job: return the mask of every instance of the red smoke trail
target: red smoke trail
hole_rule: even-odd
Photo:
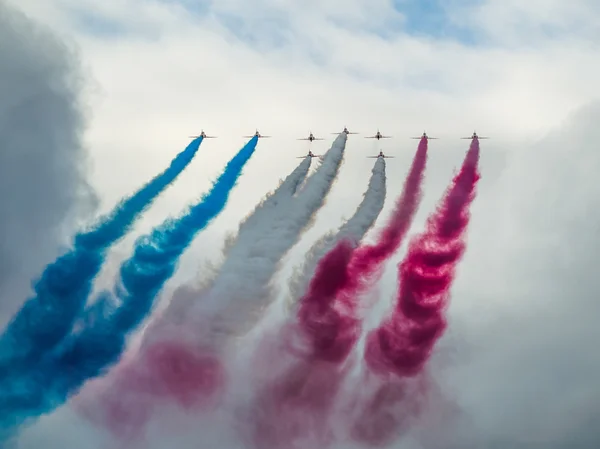
[[[360,322],[354,315],[357,295],[368,280],[380,267],[382,263],[398,249],[412,222],[422,195],[421,186],[427,159],[428,140],[424,137],[420,142],[404,186],[403,193],[397,201],[395,209],[389,222],[375,245],[366,245],[357,249],[353,248],[347,240],[343,240],[324,257],[318,266],[307,293],[300,301],[301,305],[298,316],[305,332],[313,343],[314,352],[312,356],[318,359],[334,362],[341,362],[347,357],[360,333]]]
[[[89,391],[90,396],[81,398],[80,408],[90,421],[100,424],[124,442],[139,441],[143,436],[146,426],[161,406],[175,405],[184,412],[195,412],[209,408],[224,387],[225,381],[225,372],[220,358],[212,352],[180,341],[162,340],[143,348],[126,360],[122,361],[106,379],[100,379],[98,391]]]
[[[296,357],[294,365],[280,375],[257,395],[256,409],[262,411],[253,416],[253,438],[257,448],[266,449],[301,447],[301,442],[324,447],[333,442],[334,437],[331,433],[331,421],[334,402],[341,384],[350,365],[344,364],[360,335],[361,330],[360,321],[356,316],[356,294],[365,278],[373,274],[384,260],[397,250],[413,219],[421,197],[421,185],[427,158],[427,139],[421,139],[401,196],[390,221],[384,230],[377,244],[359,249],[350,241],[343,240],[324,256],[320,262],[306,294],[300,299],[296,325],[286,327],[283,331],[294,335],[304,342],[303,349],[290,351],[287,355]]]
[[[466,248],[464,237],[470,217],[469,207],[475,196],[475,188],[480,176],[478,170],[479,142],[474,138],[461,168],[434,214],[429,217],[425,231],[410,242],[407,255],[399,267],[400,288],[396,307],[391,317],[383,322],[379,328],[368,334],[365,351],[365,360],[370,370],[384,377],[394,374],[400,378],[391,380],[395,382],[421,374],[436,342],[442,335],[446,327],[444,311],[448,303],[456,268]],[[391,419],[388,403],[385,407],[377,407],[377,402],[372,400],[369,412],[372,426],[381,426],[381,422],[388,422],[386,428],[390,435],[402,424]],[[374,445],[387,440],[380,427],[376,439],[368,436],[376,434],[365,430],[365,422],[358,420],[355,426],[354,437]],[[388,388],[389,379],[381,383],[377,390]],[[398,401],[405,401],[400,395]]]
[[[374,272],[378,270],[382,263],[394,253],[401,244],[413,220],[422,197],[422,183],[427,160],[428,138],[422,138],[419,143],[418,148],[403,188],[403,193],[397,201],[396,206],[391,218],[381,234],[376,244],[363,246],[355,251],[349,267],[349,278],[357,283],[352,286],[348,286],[346,290],[356,290],[352,292],[348,291],[347,294],[355,293]]]
[[[270,361],[263,360],[263,366],[280,366],[283,362],[289,365],[283,371],[269,377],[266,384],[258,390],[249,416],[251,438],[258,449],[288,449],[306,447],[317,447],[324,448],[333,442],[330,420],[338,390],[349,366],[340,366],[339,362],[346,358],[359,335],[359,329],[351,309],[345,309],[335,300],[335,293],[347,280],[346,268],[355,247],[346,240],[327,254],[320,263],[320,269],[326,270],[331,276],[313,278],[307,295],[303,298],[297,316],[298,320],[283,327],[274,340],[280,343],[276,356],[270,355]],[[318,295],[310,294],[318,291]]]

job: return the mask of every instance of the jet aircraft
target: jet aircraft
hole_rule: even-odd
[[[309,150],[308,154],[305,156],[301,156],[296,158],[301,158],[303,159],[307,157],[312,157],[310,158],[319,157],[323,157],[320,155],[316,155],[312,153],[313,152]]]
[[[423,138],[428,139],[426,140],[433,139],[440,139],[436,137],[430,137],[425,133],[427,132],[423,132],[422,136],[418,137],[411,137],[411,139],[415,139],[419,140]]]
[[[205,139],[212,138],[217,138],[217,136],[210,136],[206,135],[204,131],[202,129],[201,132],[199,135],[194,136],[190,136],[190,138],[196,138],[201,137]]]
[[[348,135],[351,134],[360,134],[356,132],[351,132],[346,128],[348,127],[344,127],[343,131],[342,132]],[[331,133],[334,134],[340,134],[338,133]]]
[[[268,138],[272,137],[270,136],[261,135],[257,129],[255,133],[255,134],[251,136],[244,136],[242,137],[249,138],[255,137],[262,138]]]
[[[379,154],[380,155],[374,156],[367,156],[367,158],[394,158],[394,156],[386,156],[381,150]]]
[[[380,133],[379,128],[374,136],[368,136],[364,138],[374,138],[378,140],[382,139],[383,138],[391,138],[391,136],[385,136]]]
[[[296,139],[299,140],[307,140],[311,142],[315,140],[325,140],[322,138],[318,138],[314,136],[312,132],[310,132],[308,137]]]
[[[489,139],[489,137],[478,136],[476,132],[474,131],[472,136],[468,137],[461,137],[461,139],[468,139],[472,140],[477,139]]]

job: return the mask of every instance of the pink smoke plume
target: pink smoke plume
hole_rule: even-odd
[[[400,288],[395,309],[390,317],[368,335],[365,348],[365,360],[370,371],[380,376],[374,395],[365,407],[369,420],[356,420],[353,432],[354,438],[374,446],[389,442],[413,413],[404,413],[409,407],[417,413],[416,392],[405,394],[412,378],[417,378],[424,373],[423,368],[429,358],[435,344],[447,327],[444,312],[450,297],[450,289],[455,276],[456,267],[466,248],[464,237],[470,218],[469,207],[475,197],[475,188],[480,176],[478,171],[479,151],[479,142],[474,138],[460,171],[455,177],[437,209],[428,219],[425,231],[410,241],[408,253],[399,267]],[[396,392],[395,396],[386,394],[387,401],[377,401],[383,392],[391,388]]]
[[[377,244],[357,249],[355,244],[347,239],[341,241],[321,259],[306,294],[300,299],[296,322],[283,328],[283,332],[289,334],[281,338],[296,338],[303,342],[301,349],[288,350],[287,357],[293,357],[294,361],[291,366],[264,387],[257,396],[256,409],[262,411],[253,416],[253,437],[256,447],[263,449],[273,449],[283,447],[300,447],[302,441],[325,447],[335,441],[331,431],[332,412],[338,392],[350,364],[344,364],[360,335],[361,329],[360,319],[356,315],[356,294],[364,283],[399,246],[411,223],[421,198],[421,186],[427,159],[427,139],[422,139],[405,182],[403,194],[398,200],[394,211]]]
[[[347,240],[343,240],[322,259],[318,266],[307,293],[301,300],[301,305],[298,315],[307,336],[313,339],[314,357],[333,362],[341,362],[346,358],[360,334],[360,321],[355,317],[356,297],[367,285],[367,283],[380,268],[382,263],[398,249],[412,222],[422,196],[422,182],[427,159],[427,139],[422,137],[404,185],[403,193],[397,201],[393,214],[380,236],[376,244],[354,248]]]
[[[103,426],[124,443],[141,442],[147,425],[162,405],[176,405],[184,412],[192,413],[208,409],[215,401],[215,397],[225,386],[225,372],[221,359],[213,352],[180,340],[172,341],[165,340],[148,345],[124,359],[107,378],[98,380],[92,395],[81,398],[78,404],[80,410],[90,421]]]
[[[266,342],[261,349],[265,352],[265,346],[275,346],[275,354],[270,354],[268,360],[263,357],[259,366],[285,366],[282,370],[269,377],[257,390],[253,407],[247,417],[250,424],[249,434],[254,444],[258,449],[300,448],[308,446],[326,447],[334,441],[330,423],[336,396],[348,366],[340,366],[339,361],[346,359],[358,336],[358,327],[351,308],[345,308],[333,300],[341,282],[346,283],[346,268],[355,247],[346,240],[327,254],[320,262],[320,268],[326,270],[331,276],[312,278],[308,294],[302,298],[296,319],[282,327],[275,337]],[[319,292],[313,296],[309,292]]]
[[[413,220],[422,197],[422,183],[427,160],[428,139],[423,137],[420,141],[408,175],[405,181],[402,195],[398,199],[392,216],[381,233],[376,244],[372,245],[364,245],[355,251],[349,266],[349,277],[356,284],[348,286],[348,290],[355,290],[361,287],[363,283],[379,269],[382,263],[390,257],[400,246]],[[347,294],[352,294],[348,291]]]

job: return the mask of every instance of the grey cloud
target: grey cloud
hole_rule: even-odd
[[[600,431],[597,425],[600,414],[600,298],[600,278],[597,273],[600,260],[600,189],[598,185],[600,128],[596,125],[600,119],[600,103],[593,103],[571,115],[568,121],[532,147],[513,152],[495,194],[476,200],[488,203],[479,233],[488,237],[472,239],[483,247],[471,248],[478,253],[489,251],[485,258],[479,260],[484,266],[473,277],[470,265],[463,267],[466,279],[454,291],[451,335],[442,345],[442,352],[453,347],[454,353],[436,375],[448,391],[452,391],[465,416],[461,439],[467,434],[478,442],[474,446],[457,443],[461,447],[496,448],[600,448]]]
[[[85,119],[79,99],[83,84],[76,57],[51,33],[5,3],[0,1],[0,120],[0,326],[4,324],[28,293],[31,278],[37,276],[46,264],[54,258],[67,230],[72,230],[76,219],[83,210],[95,205],[95,198],[85,179],[85,166],[86,156],[81,140]]]

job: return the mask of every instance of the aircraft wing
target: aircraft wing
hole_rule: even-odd
[[[378,137],[376,136],[366,136],[363,138],[370,138],[375,139]]]
[[[395,158],[395,156],[389,156],[388,157],[387,155],[382,157],[386,158]]]
[[[269,136],[261,135],[260,138],[270,138],[273,136]]]
[[[324,140],[324,138],[315,138],[312,140]]]
[[[311,139],[309,138],[299,138],[296,140],[307,140],[307,141]],[[265,137],[264,135],[263,137]]]
[[[213,138],[217,138],[217,136],[205,136],[203,137],[209,139]]]
[[[381,138],[390,138],[393,136],[381,136]]]
[[[367,158],[378,158],[381,156],[367,156]]]

